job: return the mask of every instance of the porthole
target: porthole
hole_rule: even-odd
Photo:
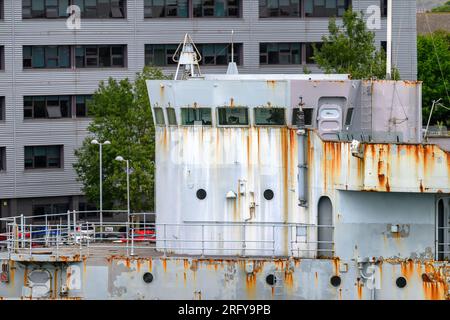
[[[151,283],[153,281],[153,277],[152,273],[147,272],[145,273],[144,273],[143,277],[143,281],[146,283]]]
[[[263,194],[265,199],[268,200],[272,200],[274,197],[274,192],[270,189],[266,189]]]
[[[207,195],[207,192],[203,189],[198,189],[196,193],[197,198],[201,200],[205,199]]]
[[[398,277],[396,280],[396,284],[398,288],[402,288],[406,287],[407,283],[407,280],[403,277]]]
[[[273,274],[269,274],[266,278],[266,283],[272,286],[276,283],[276,278]]]
[[[336,287],[340,286],[341,282],[341,277],[340,277],[336,275],[335,275],[330,278],[330,282],[332,286]]]

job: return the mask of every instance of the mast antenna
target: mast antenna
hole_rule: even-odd
[[[194,43],[192,39],[188,33],[186,33],[183,42],[179,44],[172,58],[173,61],[178,63],[175,75],[174,80],[177,80],[181,65],[184,66],[183,73],[181,76],[181,80],[184,80],[190,77],[201,77],[201,73],[200,69],[199,64],[202,58],[200,53]]]
[[[234,30],[231,30],[231,60],[228,65],[227,72],[226,74],[238,74],[238,71],[237,66],[234,60],[234,42],[233,38],[234,34]]]

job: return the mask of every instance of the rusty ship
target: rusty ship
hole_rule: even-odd
[[[423,299],[449,299],[450,269],[450,139],[425,137],[422,127],[421,82],[374,80],[351,80],[348,75],[314,74],[302,75],[240,74],[232,61],[226,74],[201,74],[198,62],[201,57],[187,34],[179,50],[178,67],[174,80],[148,80],[147,85],[155,127],[156,213],[109,212],[110,219],[85,219],[86,212],[70,211],[55,215],[10,217],[2,219],[0,298],[7,299],[332,299],[338,300]]]

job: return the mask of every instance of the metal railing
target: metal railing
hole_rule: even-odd
[[[318,239],[318,228],[329,229],[332,235],[334,226],[321,226],[297,223],[227,222],[189,221],[182,223],[155,223],[155,216],[151,213],[136,213],[129,215],[124,211],[103,211],[103,215],[110,213],[109,221],[104,219],[101,223],[97,217],[99,211],[70,211],[61,214],[33,216],[19,216],[0,219],[0,223],[4,224],[4,230],[0,235],[0,244],[9,255],[16,254],[32,255],[41,254],[51,254],[59,257],[71,254],[89,254],[96,250],[99,255],[102,250],[113,249],[129,256],[138,255],[153,255],[184,254],[204,256],[225,255],[254,256],[296,256],[301,257],[334,256],[334,242]]]

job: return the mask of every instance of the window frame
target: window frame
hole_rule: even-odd
[[[4,96],[0,96],[0,122],[4,122],[6,117],[6,97]]]
[[[100,44],[98,45],[95,44],[91,45],[73,45],[74,57],[74,69],[108,69],[127,68],[127,45],[117,44]],[[109,53],[109,66],[101,66],[101,57],[100,50],[108,47]],[[114,64],[114,59],[120,58],[124,61],[120,66]],[[114,48],[121,48],[122,54],[113,53]],[[91,65],[88,62],[89,59],[96,62],[95,65]],[[80,49],[84,50],[82,56],[77,52]],[[80,65],[78,59],[82,57],[82,65]],[[89,53],[86,51],[91,50],[95,50],[95,54],[92,53],[93,51]]]
[[[155,126],[165,127],[166,125],[166,121],[163,108],[161,107],[153,107],[153,111],[154,121]],[[159,123],[158,121],[158,116],[161,117],[163,118],[159,118],[160,121],[162,119],[162,123]],[[159,113],[159,115],[156,114]]]
[[[23,96],[23,118],[25,121],[32,120],[36,120],[43,119],[47,120],[62,119],[68,119],[72,118],[73,113],[72,111],[73,107],[72,96],[68,95],[49,95],[45,96]],[[48,109],[50,107],[55,107],[55,105],[49,105],[49,101],[53,101],[53,99],[57,99],[60,110],[61,117],[54,117],[50,116]],[[35,114],[37,113],[35,109],[37,107],[35,103],[43,100],[46,117],[36,117]],[[65,108],[67,110],[63,113],[63,108],[62,101],[67,101],[68,103]],[[31,107],[25,104],[31,100]],[[31,112],[31,116],[26,116],[26,112]],[[61,98],[68,98],[66,100]],[[66,114],[65,116],[62,114]]]
[[[72,57],[72,51],[70,45],[24,45],[22,48],[22,66],[23,70],[30,70],[55,69],[69,69],[73,66],[71,65]],[[34,61],[32,57],[39,54],[36,52],[39,48],[42,52],[43,66],[33,66]],[[67,66],[60,66],[62,61],[61,56],[61,50],[67,49],[68,55],[69,56],[65,59],[69,62]],[[48,52],[51,48],[56,48],[57,52],[56,56],[50,56]],[[49,61],[55,60],[57,58],[57,66],[49,66]],[[30,50],[29,55],[26,51]],[[29,61],[29,67],[27,62],[25,61]]]
[[[211,5],[207,5],[203,4],[208,0],[191,0],[189,2],[191,6],[191,10],[192,18],[197,19],[211,18],[214,19],[218,18],[221,19],[233,19],[242,18],[242,0],[223,0],[224,4],[224,12],[227,12],[227,15],[221,16],[217,16],[215,13],[216,8],[215,7],[215,2]],[[195,1],[204,2],[200,4],[201,8],[202,15],[196,15],[196,10]],[[230,6],[233,9],[237,10],[237,15],[229,15]],[[213,10],[213,14],[205,16],[205,7],[209,10]],[[228,3],[232,1],[236,1],[237,5],[231,5]]]
[[[219,106],[215,108],[216,110],[216,126],[219,127],[237,128],[242,127],[249,127],[251,126],[251,122],[249,109],[251,109],[247,106],[235,106],[231,107],[227,106]],[[235,109],[243,109],[246,111],[247,123],[248,124],[238,124],[234,125],[230,124],[220,124],[220,110],[232,110]]]
[[[180,110],[180,124],[181,126],[190,127],[202,126],[203,127],[210,127],[214,126],[214,108],[206,107],[181,107]],[[194,123],[192,124],[186,124],[184,123],[183,114],[183,110],[192,110],[196,111],[205,110],[209,110],[210,112],[210,118],[211,124],[205,124],[197,125],[196,126],[195,121],[201,121],[199,120],[194,120]],[[196,119],[198,115],[197,113],[196,117]]]
[[[345,11],[352,7],[352,0],[323,0],[324,4],[323,6],[315,6],[314,3],[315,0],[302,0],[303,4],[303,14],[304,18],[329,18],[331,17],[342,18],[343,14],[339,14],[339,10],[342,9]],[[327,4],[327,1],[335,1],[335,13],[333,14],[322,15],[316,14],[314,12],[316,7],[324,7],[324,9],[328,9],[326,8]],[[307,2],[308,2],[310,1],[312,2],[311,7],[312,5],[312,13],[307,12]],[[344,1],[344,5],[343,6],[339,4],[340,1]]]
[[[270,15],[270,10],[268,0],[259,0],[258,7],[259,12],[258,13],[258,17],[261,19],[279,19],[279,18],[283,19],[287,18],[288,19],[298,19],[303,17],[303,0],[297,0],[298,2],[297,11],[298,9],[298,14],[296,15],[282,15],[281,12],[281,8],[280,1],[278,0],[278,4],[277,8],[278,14],[276,15]],[[263,10],[267,12],[267,15],[262,15]],[[291,2],[296,1],[294,0],[289,0],[291,4]],[[265,2],[265,4],[261,3]]]
[[[170,126],[178,126],[178,122],[177,115],[175,108],[171,107],[166,107],[165,110],[166,115],[167,119],[167,125]],[[172,118],[169,115],[169,109],[173,111],[173,115],[175,120],[175,124],[171,123],[170,119]]]
[[[161,0],[165,2],[163,6],[161,6],[163,11],[164,11],[164,16],[151,16],[147,15],[146,10],[152,9],[156,5],[147,5],[146,3],[150,1],[155,1],[153,0],[144,0],[144,5],[143,9],[144,19],[177,19],[190,18],[190,0],[185,0],[186,2],[186,16],[179,16],[178,14],[180,6],[179,2],[184,0],[176,0],[177,2],[176,11],[177,9],[177,15],[175,16],[171,16],[167,15],[167,14],[170,9],[170,5],[167,5],[167,0]],[[152,11],[153,14],[153,9]]]
[[[303,112],[304,110],[305,116],[305,127],[314,127],[314,122],[315,108],[313,107],[302,107]],[[292,114],[291,123],[292,127],[296,127],[297,129],[297,126],[295,122],[295,116],[296,110],[297,110],[301,109],[297,107],[293,108],[292,109]],[[305,110],[309,110],[307,111],[312,113],[310,115],[310,120],[311,120],[309,124],[306,122],[307,118]]]
[[[29,170],[50,169],[63,169],[64,159],[63,155],[64,151],[64,145],[37,145],[33,146],[24,146],[24,170]],[[45,157],[46,167],[36,167],[36,148],[45,148]],[[49,165],[52,159],[57,159],[50,156],[49,153],[49,149],[56,147],[59,149],[58,152],[59,157],[57,158],[58,162],[58,166],[54,167]],[[27,148],[31,148],[31,158],[27,157]],[[32,167],[27,167],[27,161],[31,159]],[[39,156],[42,157],[44,156]]]
[[[7,161],[6,156],[7,158],[6,151],[6,147],[4,146],[0,146],[0,173],[7,171]]]
[[[297,66],[302,65],[303,57],[302,51],[303,43],[299,42],[260,42],[259,45],[259,66]],[[289,45],[289,57],[290,63],[269,63],[270,53],[269,46],[277,46],[277,51],[278,57],[278,61],[280,61],[280,45]],[[294,58],[294,52],[293,45],[299,45],[298,49],[299,61],[298,63],[293,63],[292,61]],[[262,62],[262,57],[266,57],[266,63]],[[263,54],[263,46],[267,47]]]
[[[286,127],[287,125],[287,114],[286,116],[287,108],[285,107],[274,107],[261,106],[253,108],[254,112],[253,113],[254,121],[254,125],[260,127]],[[257,110],[266,110],[268,109],[282,109],[283,111],[283,124],[258,124],[257,121],[257,116],[256,114]]]

